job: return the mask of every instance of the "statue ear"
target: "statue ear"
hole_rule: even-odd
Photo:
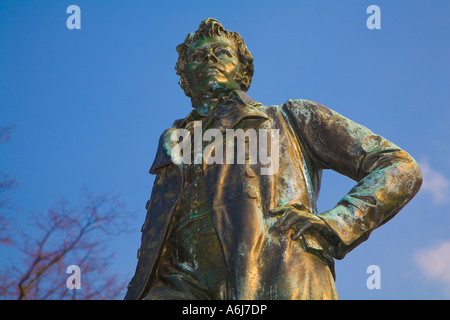
[[[240,85],[240,89],[245,92],[248,91],[249,88],[252,80],[252,75],[249,74],[245,64],[241,62],[240,65],[240,71],[237,75],[235,81]]]

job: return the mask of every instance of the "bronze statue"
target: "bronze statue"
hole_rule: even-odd
[[[205,19],[195,33],[189,34],[184,42],[177,47],[179,58],[176,66],[177,74],[181,76],[180,85],[192,102],[194,110],[185,118],[177,121],[162,134],[150,173],[156,175],[151,197],[146,206],[147,216],[142,229],[142,239],[136,272],[129,285],[125,299],[338,299],[334,279],[334,259],[342,259],[348,252],[367,239],[372,231],[388,221],[405,206],[419,190],[422,180],[418,164],[408,153],[384,138],[318,103],[306,100],[290,100],[281,105],[266,106],[254,101],[246,94],[253,76],[253,59],[239,34],[226,30],[216,19]],[[321,213],[317,212],[316,203],[323,169],[332,169],[358,182],[333,209]],[[246,152],[238,154],[243,146]]]

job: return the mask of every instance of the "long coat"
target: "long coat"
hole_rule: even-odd
[[[214,127],[223,132],[234,128],[279,129],[279,170],[272,174],[261,174],[263,165],[259,162],[254,164],[206,164],[211,154],[203,154],[203,169],[207,198],[227,270],[232,299],[337,299],[333,276],[333,259],[341,259],[356,246],[367,239],[372,231],[389,220],[405,206],[419,190],[422,180],[420,170],[416,162],[408,153],[384,138],[332,110],[312,101],[302,100],[289,100],[284,105],[265,106],[252,100],[243,91],[235,91],[230,101],[215,114],[216,122]],[[150,200],[146,203],[147,215],[142,228],[142,240],[135,274],[129,285],[125,299],[142,299],[149,290],[155,275],[162,249],[170,231],[170,223],[183,183],[183,165],[174,164],[171,157],[174,147],[172,133],[183,121],[176,121],[173,127],[166,130],[161,136],[155,160],[149,172],[156,175]],[[286,205],[300,208],[320,217],[326,223],[336,236],[332,242],[326,241],[317,234],[307,233],[298,240],[292,240],[289,234],[281,234],[273,231],[272,226],[278,220],[268,211]],[[356,185],[329,211],[318,213],[316,206],[323,169],[332,169],[356,181]]]

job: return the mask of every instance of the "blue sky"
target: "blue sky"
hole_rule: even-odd
[[[249,95],[255,100],[267,105],[280,104],[291,98],[301,98],[316,101],[367,127],[405,149],[420,163],[425,179],[421,191],[393,220],[373,232],[369,239],[336,264],[338,294],[344,299],[450,299],[450,143],[449,111],[450,91],[450,42],[448,37],[450,2],[442,0],[376,1],[357,0],[253,1],[60,1],[18,1],[2,0],[0,6],[0,126],[15,125],[11,140],[0,147],[0,169],[15,177],[20,186],[10,194],[12,202],[20,209],[14,220],[26,230],[28,211],[46,209],[61,195],[75,204],[84,185],[92,191],[120,193],[130,211],[138,213],[131,222],[136,231],[111,242],[111,249],[117,253],[112,269],[129,279],[134,272],[140,239],[139,230],[145,216],[144,206],[150,194],[154,176],[147,174],[154,157],[160,134],[176,119],[183,118],[191,110],[190,101],[179,87],[174,68],[177,57],[175,47],[207,17],[217,18],[226,28],[241,33],[255,60],[255,73]],[[332,208],[350,189],[354,182],[333,172],[325,172],[318,206],[323,211]],[[81,10],[81,30],[69,30],[66,26],[67,6],[77,4]],[[381,8],[381,30],[368,30],[366,8],[374,3]],[[381,289],[368,290],[366,268],[377,264],[381,271]],[[0,249],[0,264],[7,262],[6,249]]]

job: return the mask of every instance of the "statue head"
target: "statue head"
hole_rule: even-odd
[[[179,55],[175,68],[180,78],[179,84],[187,96],[193,98],[202,91],[211,93],[236,89],[247,91],[250,86],[254,70],[253,63],[253,57],[247,48],[243,39],[238,33],[227,30],[225,30],[221,23],[214,19],[208,18],[201,22],[199,28],[196,32],[188,34],[184,42],[176,47]]]

